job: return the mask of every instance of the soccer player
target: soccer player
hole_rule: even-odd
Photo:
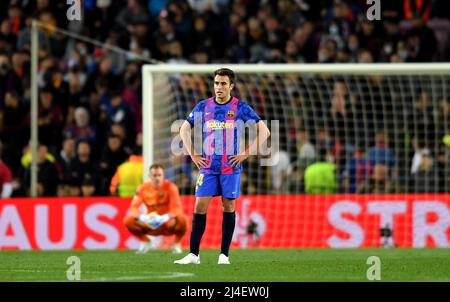
[[[190,239],[190,253],[182,259],[173,262],[177,264],[200,264],[199,248],[201,239],[205,229],[207,209],[213,196],[221,196],[223,213],[221,251],[218,262],[220,264],[230,264],[228,254],[235,226],[235,203],[240,194],[240,183],[241,163],[251,154],[256,154],[259,146],[271,135],[266,125],[248,104],[230,95],[234,87],[234,73],[231,69],[222,68],[215,71],[214,76],[214,88],[215,96],[199,102],[183,124],[180,130],[180,135],[184,145],[193,161],[200,170],[197,181],[195,193],[196,199]],[[242,152],[238,153],[238,127],[239,121],[244,122],[253,121],[259,134]],[[190,137],[191,128],[200,125],[203,132],[203,151],[201,155],[196,153]]]
[[[180,241],[187,231],[187,216],[183,213],[178,189],[175,184],[164,178],[164,169],[162,165],[158,164],[154,164],[150,167],[149,176],[150,179],[139,187],[131,203],[129,212],[125,218],[124,223],[129,232],[136,236],[142,241],[137,253],[144,253],[153,248],[152,242],[150,240],[150,236],[168,236],[175,235],[174,239],[173,250],[174,253],[181,253]],[[146,208],[147,214],[142,214],[140,212],[140,208],[143,203]],[[146,215],[154,212],[152,215]]]

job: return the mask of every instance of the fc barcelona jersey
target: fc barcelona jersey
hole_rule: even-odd
[[[203,139],[202,153],[203,157],[208,159],[209,163],[207,167],[200,169],[200,173],[213,174],[233,174],[240,173],[242,169],[241,165],[233,167],[229,163],[229,156],[238,154],[239,150],[239,138],[243,130],[242,124],[247,123],[258,123],[261,119],[248,104],[233,97],[226,103],[222,104],[217,103],[213,97],[199,102],[187,118],[192,127],[201,124],[202,129]]]

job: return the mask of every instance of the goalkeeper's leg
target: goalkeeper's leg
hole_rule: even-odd
[[[147,235],[160,236],[160,235],[167,236],[175,235],[175,239],[174,242],[179,243],[184,235],[186,234],[187,228],[187,216],[183,214],[179,214],[162,225],[156,229],[147,229],[146,233]]]
[[[147,236],[148,232],[150,229],[139,222],[136,218],[137,217],[130,216],[126,216],[124,220],[124,224],[128,231],[137,237],[142,241],[145,242],[149,242],[149,238]]]
[[[179,253],[181,252],[180,242],[186,233],[187,229],[187,216],[183,214],[179,214],[168,221],[156,229],[147,229],[146,232],[147,235],[158,236],[170,236],[174,235],[174,244],[173,248],[174,252]]]

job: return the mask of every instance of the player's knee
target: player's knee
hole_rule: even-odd
[[[130,216],[126,216],[123,221],[124,224],[126,228],[129,228],[127,229],[134,227],[136,225],[135,218],[136,217]]]
[[[206,204],[200,203],[196,203],[195,208],[195,213],[198,214],[205,214],[207,213],[208,205]]]
[[[223,209],[224,212],[235,212],[235,208],[234,205],[223,205],[222,209]]]
[[[186,215],[182,214],[183,215],[178,215],[176,218],[176,223],[175,228],[181,232],[186,232],[187,228],[187,224],[188,220]]]
[[[224,199],[222,201],[222,208],[224,212],[234,212],[235,210],[235,204],[234,200]]]

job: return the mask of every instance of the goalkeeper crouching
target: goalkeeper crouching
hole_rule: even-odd
[[[140,186],[137,190],[132,202],[128,213],[124,220],[124,223],[129,232],[136,236],[141,240],[141,244],[137,253],[145,253],[154,247],[149,236],[170,236],[174,235],[173,253],[181,253],[180,241],[185,234],[187,229],[187,216],[183,213],[178,188],[174,183],[164,178],[164,169],[162,165],[158,164],[154,164],[150,167],[149,176],[149,180]],[[144,215],[139,211],[143,203],[147,209]]]

